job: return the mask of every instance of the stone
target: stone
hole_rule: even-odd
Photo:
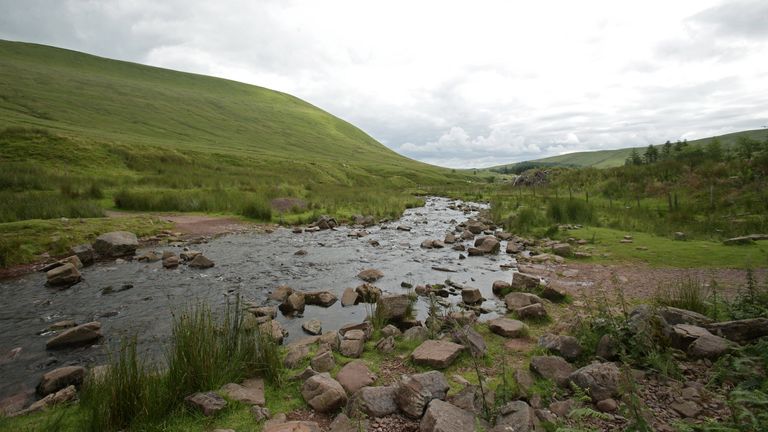
[[[318,375],[318,372],[317,372],[310,367],[306,367],[303,371],[299,373],[294,375],[290,378],[292,381],[296,381],[303,382],[305,381],[313,376]]]
[[[598,342],[596,349],[596,356],[605,360],[611,361],[618,359],[618,347],[614,339],[609,335],[605,333]]]
[[[319,354],[310,360],[310,365],[312,369],[320,373],[326,372],[330,372],[335,366],[335,362],[333,354],[331,351],[326,351]]]
[[[508,241],[505,250],[506,253],[511,255],[519,253],[524,248],[519,244],[517,243],[512,241]]]
[[[328,428],[329,432],[359,432],[363,430],[368,430],[368,426],[369,422],[366,420],[362,421],[358,419],[353,421],[344,413],[340,413],[335,417],[333,421]]]
[[[570,361],[576,360],[582,354],[582,348],[577,339],[571,336],[548,334],[544,334],[539,339],[538,344],[543,348]]]
[[[361,279],[366,282],[372,283],[382,278],[385,275],[380,270],[374,269],[367,269],[358,273],[357,277]]]
[[[46,272],[47,282],[48,286],[61,287],[67,287],[77,283],[81,280],[81,275],[76,266],[71,263],[67,263],[54,268]]]
[[[473,288],[465,288],[461,290],[462,300],[465,304],[474,305],[472,304],[483,303],[484,299],[479,289]]]
[[[17,415],[41,411],[56,405],[58,405],[77,400],[77,392],[75,386],[71,385],[52,394],[50,394],[35,402],[27,408],[14,414]]]
[[[248,311],[257,317],[268,317],[272,319],[276,318],[277,314],[277,308],[272,306],[263,306],[261,307],[253,307],[248,309]]]
[[[376,347],[377,351],[384,353],[389,353],[395,350],[396,344],[395,340],[393,336],[389,336],[382,339],[376,343]]]
[[[286,315],[297,313],[303,313],[305,306],[305,299],[303,293],[293,292],[280,304],[279,308],[282,313]]]
[[[393,296],[386,296],[382,297],[378,300],[376,314],[382,319],[389,321],[400,321],[405,318],[406,318],[409,313],[411,306],[411,299],[406,295],[397,295]]]
[[[367,335],[365,331],[361,329],[351,329],[344,332],[343,339],[352,340],[359,340],[366,341],[367,339]]]
[[[358,294],[353,288],[347,287],[342,294],[341,303],[343,307],[351,306],[356,304],[358,300]]]
[[[403,334],[403,339],[407,341],[415,341],[422,342],[427,340],[429,336],[428,331],[425,327],[421,326],[415,326],[406,330]]]
[[[202,251],[186,250],[180,253],[180,258],[185,262],[193,260],[197,256],[202,254]]]
[[[552,412],[560,418],[564,418],[568,416],[572,410],[574,406],[574,400],[570,399],[565,400],[552,402],[549,407]]]
[[[516,315],[521,319],[538,319],[543,318],[547,316],[547,312],[543,305],[544,304],[536,303],[515,310]]]
[[[319,291],[315,292],[310,292],[304,293],[305,304],[318,306],[325,307],[329,307],[334,304],[338,300],[336,296],[330,292],[326,291]]]
[[[731,347],[733,343],[726,339],[715,335],[710,334],[708,335],[703,335],[698,338],[688,346],[687,353],[688,356],[695,359],[706,359],[715,360],[727,352]]]
[[[335,218],[331,217],[327,215],[322,215],[315,221],[314,225],[321,230],[325,230],[334,228],[338,226],[338,223]]]
[[[573,253],[571,245],[567,243],[557,243],[552,246],[552,253],[559,256],[566,257],[570,257]]]
[[[479,358],[485,356],[487,352],[487,346],[483,337],[469,325],[464,325],[464,327],[454,333],[454,340],[469,349],[472,356]]]
[[[508,294],[511,289],[511,285],[507,282],[499,280],[493,282],[492,288],[492,292],[497,296],[502,296]]]
[[[339,329],[338,333],[342,336],[348,339],[359,339],[361,338],[366,340],[370,339],[373,333],[373,328],[372,324],[368,321],[362,321],[364,322],[353,324],[346,324]],[[350,336],[357,333],[350,333],[350,335],[346,334],[355,330],[359,330],[363,332],[362,337],[354,336]]]
[[[75,268],[79,270],[83,268],[83,263],[82,263],[77,255],[71,255],[73,256],[66,257],[59,261],[62,265],[68,263],[69,263],[75,266]]]
[[[671,307],[660,307],[658,311],[660,315],[664,318],[667,324],[671,325],[682,324],[686,324],[703,327],[714,322],[713,320],[706,316],[692,311]]]
[[[230,383],[223,386],[220,390],[227,398],[236,401],[251,405],[256,405],[261,406],[265,405],[264,385],[262,379],[252,379],[240,384]]]
[[[282,344],[284,338],[287,334],[287,331],[275,320],[270,320],[266,322],[259,325],[259,331],[263,334],[270,336],[277,344]]]
[[[269,409],[261,406],[252,406],[250,411],[254,419],[257,423],[270,419],[270,413]]]
[[[444,238],[443,243],[446,244],[454,244],[457,240],[456,236],[454,234],[450,233],[448,233]]]
[[[338,381],[348,394],[352,395],[362,388],[371,385],[378,377],[370,370],[364,361],[356,360],[348,363],[341,368],[338,373],[336,379]]]
[[[614,397],[619,395],[620,372],[618,368],[614,363],[594,363],[581,368],[570,374],[570,381],[582,388],[585,389],[594,401],[598,401]]]
[[[322,325],[319,320],[313,319],[314,320],[305,321],[302,325],[302,329],[306,332],[312,335],[318,335],[322,334]]]
[[[534,294],[527,293],[521,292],[511,292],[504,297],[504,301],[506,306],[509,310],[516,310],[520,308],[534,304],[539,304],[543,303],[542,299]]]
[[[103,234],[96,238],[93,244],[93,248],[99,256],[107,258],[114,258],[134,255],[138,245],[138,240],[135,234],[124,231],[117,231]]]
[[[458,324],[463,325],[473,323],[477,320],[477,314],[472,310],[463,310],[457,311],[449,312],[448,317],[449,320],[454,321]]]
[[[283,421],[272,423],[270,422],[265,423],[263,432],[323,432],[317,422],[303,421]]]
[[[357,287],[355,291],[358,295],[358,302],[372,303],[376,303],[382,294],[381,289],[370,284],[366,283]]]
[[[709,331],[704,328],[687,324],[676,324],[671,327],[668,335],[671,347],[685,351],[691,343],[702,336],[711,335]]]
[[[418,381],[410,377],[405,377],[399,382],[395,396],[395,401],[400,410],[407,416],[414,419],[418,419],[422,417],[427,405],[433,398],[432,393]]]
[[[276,301],[280,302],[284,302],[294,291],[291,287],[284,285],[280,285],[270,294],[269,298]]]
[[[402,335],[402,333],[398,328],[393,325],[389,324],[390,325],[385,326],[381,331],[382,336],[385,337],[393,336],[394,337],[398,337]]]
[[[504,337],[513,338],[518,338],[526,336],[528,332],[527,326],[522,322],[517,320],[506,318],[498,318],[488,322],[490,330],[495,333]]]
[[[532,290],[537,288],[541,282],[540,278],[537,276],[524,273],[516,272],[513,276],[511,284],[511,288],[515,290],[526,291]]]
[[[483,395],[478,385],[471,385],[466,385],[457,393],[449,398],[448,401],[453,405],[459,408],[470,412],[477,416],[483,415]],[[490,407],[494,406],[493,401],[493,391],[487,389],[486,404]]]
[[[412,358],[415,364],[433,367],[438,369],[448,367],[456,358],[463,349],[463,346],[451,342],[431,340],[427,340],[418,347],[412,352]]]
[[[304,345],[299,345],[295,346],[290,346],[287,350],[283,360],[284,365],[286,368],[293,369],[297,367],[309,354],[310,350],[308,346]]]
[[[690,401],[684,401],[680,402],[672,402],[670,405],[671,408],[682,416],[686,418],[692,418],[697,416],[702,410],[700,406],[696,402]]]
[[[484,255],[484,251],[482,249],[473,247],[469,247],[467,250],[468,256],[482,256]]]
[[[48,372],[43,375],[40,382],[37,387],[37,391],[41,396],[45,396],[49,394],[54,393],[71,385],[78,387],[82,384],[85,377],[85,368],[78,366],[65,366]]]
[[[498,239],[492,236],[484,237],[479,245],[475,242],[477,248],[485,254],[498,254],[500,249],[500,243]]]
[[[361,356],[364,349],[364,340],[355,340],[345,339],[340,342],[339,351],[343,356],[351,358],[358,358]]]
[[[93,263],[95,259],[95,252],[91,244],[81,244],[79,245],[73,246],[70,250],[71,253],[77,256],[83,265],[89,265]]]
[[[214,415],[223,409],[228,403],[220,396],[214,392],[199,392],[188,396],[185,399],[185,403],[191,407],[201,412],[205,416],[209,417]]]
[[[491,432],[513,431],[518,432],[534,432],[536,423],[536,416],[534,410],[524,401],[511,401],[504,405],[499,409],[499,413],[496,418],[496,423]]]
[[[48,330],[51,331],[59,331],[63,330],[77,326],[76,322],[73,320],[62,320],[64,321],[59,321],[52,324],[48,326]]]
[[[205,269],[213,267],[216,264],[202,254],[197,256],[188,263],[189,267],[201,269]]]
[[[101,326],[99,322],[94,321],[71,328],[64,331],[53,337],[46,342],[46,349],[56,349],[68,347],[73,347],[85,345],[98,341],[102,337]]]
[[[162,263],[163,268],[170,269],[176,268],[180,265],[180,261],[178,256],[173,255],[163,258]]]
[[[471,412],[458,408],[451,404],[438,399],[433,399],[429,404],[419,426],[419,432],[475,432],[475,417]]]
[[[542,298],[547,299],[554,302],[560,302],[566,299],[567,293],[562,287],[557,286],[553,284],[550,284],[543,286],[540,295]]]
[[[410,375],[412,379],[417,381],[432,394],[434,398],[444,400],[446,397],[450,387],[448,383],[447,379],[443,373],[438,371],[429,371],[427,372]]]
[[[612,397],[607,399],[601,400],[596,403],[596,407],[599,411],[607,413],[612,413],[618,411],[618,403]]]
[[[338,350],[340,342],[339,335],[337,331],[327,331],[322,334],[318,339],[319,344],[324,344],[330,346],[334,350]]]
[[[529,370],[521,369],[516,369],[513,375],[516,383],[520,392],[522,396],[527,397],[531,397],[531,390],[535,384],[535,379],[533,375]]]
[[[143,254],[137,257],[136,260],[139,262],[154,262],[159,261],[163,258],[162,257],[158,252],[154,251],[148,251]]]
[[[725,338],[731,341],[741,343],[749,342],[758,338],[768,335],[768,318],[755,318],[733,321],[714,323],[705,326],[711,333]]]
[[[398,408],[395,399],[397,388],[396,386],[387,386],[371,387],[367,386],[361,388],[352,395],[347,406],[347,414],[354,416],[359,413],[363,413],[367,416],[376,418],[388,416],[397,412]]]
[[[574,367],[561,357],[555,356],[532,356],[530,363],[530,369],[543,378],[552,380],[558,385],[562,387],[567,387],[569,379],[574,371]]]
[[[301,390],[302,396],[307,403],[316,411],[322,413],[334,411],[347,403],[347,396],[343,387],[326,373],[321,373],[310,378],[304,383]]]

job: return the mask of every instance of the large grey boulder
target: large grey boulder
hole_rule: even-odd
[[[470,412],[459,408],[447,402],[437,399],[433,399],[429,404],[427,409],[420,423],[419,432],[475,432],[475,416]]]
[[[133,255],[138,247],[138,240],[135,234],[124,231],[116,231],[100,235],[93,243],[93,248],[100,257],[111,258]]]
[[[316,411],[322,413],[334,411],[347,403],[347,396],[342,386],[327,373],[323,373],[311,377],[304,383],[301,390],[302,396],[307,403]]]
[[[732,347],[733,343],[726,339],[721,337],[709,334],[710,335],[702,335],[689,345],[687,351],[688,356],[697,359],[704,358],[713,360],[718,358],[727,352]]]
[[[395,400],[395,395],[397,390],[397,386],[389,386],[369,387],[367,386],[360,389],[352,395],[347,406],[347,413],[353,417],[358,413],[362,413],[370,417],[384,417],[395,413],[399,410]]]
[[[286,315],[297,313],[303,313],[305,306],[305,298],[303,293],[293,292],[280,304],[279,308],[282,313]]]
[[[46,342],[46,349],[56,349],[68,347],[73,347],[85,345],[98,341],[102,337],[101,326],[99,322],[94,321],[71,328],[64,331],[53,337]]]
[[[595,402],[602,400],[619,396],[619,386],[621,375],[619,368],[613,363],[593,363],[574,371],[570,376],[570,381],[582,388],[585,389]]]
[[[399,384],[395,396],[395,401],[402,412],[407,416],[414,419],[418,419],[422,417],[427,405],[433,398],[432,393],[419,382],[411,377],[405,377]]]

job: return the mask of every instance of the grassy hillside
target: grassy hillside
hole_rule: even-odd
[[[181,211],[237,214],[255,219],[291,222],[309,221],[324,212],[344,216],[358,213],[392,217],[419,200],[412,195],[423,187],[466,182],[468,175],[414,161],[396,154],[354,126],[291,95],[233,81],[111,60],[63,49],[24,43],[0,41],[0,202],[0,223],[67,217],[100,217],[106,207],[140,211]],[[274,199],[293,198],[297,204],[290,209],[275,210]],[[18,250],[17,243],[0,240],[0,250]]]
[[[555,156],[514,164],[505,165],[492,168],[494,170],[502,169],[506,166],[511,168],[519,164],[529,163],[579,167],[609,168],[624,165],[625,161],[630,155],[634,148],[622,148],[624,149],[578,152]],[[729,147],[735,145],[739,137],[743,136],[758,140],[763,140],[767,133],[765,129],[759,129],[734,133],[713,137],[690,141],[687,142],[691,147],[703,147],[716,138],[720,140],[721,144],[725,147]],[[641,155],[646,149],[646,147],[637,147],[636,149]]]

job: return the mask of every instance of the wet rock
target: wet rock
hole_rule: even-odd
[[[89,265],[93,263],[95,259],[95,252],[93,248],[90,244],[82,244],[74,246],[70,249],[71,253],[77,256],[83,265]]]
[[[562,387],[567,387],[569,379],[574,370],[573,366],[562,358],[557,356],[535,356],[531,358],[530,365],[530,369],[545,379],[551,379],[557,384]]]
[[[471,412],[461,409],[449,403],[434,398],[429,404],[427,409],[420,423],[419,431],[424,432],[471,432],[475,431],[475,417]]]
[[[295,251],[294,254],[296,256],[304,256],[308,254],[308,252],[306,250],[302,249]]]
[[[535,289],[540,285],[541,281],[538,276],[518,272],[513,274],[511,285],[512,289],[516,290],[525,291],[529,291]]]
[[[196,257],[202,254],[202,252],[201,251],[191,250],[185,250],[180,253],[180,259],[186,262],[192,260]]]
[[[343,356],[351,358],[358,358],[361,356],[364,349],[364,340],[355,340],[345,339],[340,342],[339,351]]]
[[[485,254],[497,254],[500,249],[500,242],[496,237],[492,236],[487,236],[485,237],[477,238],[474,243],[474,247],[481,251]]]
[[[370,385],[378,378],[368,367],[364,361],[356,360],[348,363],[340,369],[336,378],[337,380],[348,394],[352,395],[362,388]]]
[[[493,432],[513,431],[518,432],[532,432],[535,430],[536,418],[534,410],[525,401],[513,401],[507,403],[499,409],[499,414],[496,418],[496,426],[490,431]]]
[[[341,303],[343,307],[351,306],[356,304],[358,299],[358,295],[356,291],[352,288],[347,287],[342,294]]]
[[[521,319],[539,319],[547,317],[547,312],[543,305],[539,303],[535,303],[515,310],[516,315]]]
[[[46,343],[46,349],[55,349],[80,346],[89,344],[97,341],[102,337],[101,328],[101,323],[94,321],[68,329],[48,340]]]
[[[457,240],[455,235],[451,233],[447,233],[443,241],[446,244],[454,244]]]
[[[383,417],[396,413],[398,411],[398,407],[395,401],[395,395],[397,390],[397,386],[387,386],[371,387],[367,386],[359,389],[350,399],[347,408],[348,414],[354,416],[358,413],[362,413],[367,416],[376,418]]]
[[[473,288],[464,288],[461,292],[462,297],[462,301],[467,304],[475,304],[480,303],[484,301],[484,299],[479,289]]]
[[[188,263],[189,267],[201,269],[205,269],[213,267],[216,264],[202,254],[197,256]]]
[[[475,234],[474,234],[468,230],[463,230],[460,236],[461,240],[471,240],[474,238]]]
[[[513,338],[517,338],[524,337],[528,332],[528,328],[523,322],[516,320],[505,318],[498,318],[487,322],[491,331],[504,337]]]
[[[338,226],[336,219],[327,215],[323,215],[318,218],[314,224],[317,227],[322,230],[332,229]]]
[[[47,282],[48,286],[61,287],[67,287],[77,283],[81,280],[81,274],[74,265],[70,263],[67,263],[46,272]]]
[[[257,378],[247,380],[241,384],[230,383],[223,386],[220,390],[227,398],[250,405],[265,406],[264,384],[262,379]]]
[[[280,305],[279,308],[283,314],[288,315],[295,313],[303,313],[305,306],[305,298],[303,294],[297,292],[293,292]]]
[[[322,373],[309,378],[303,385],[301,390],[302,396],[307,403],[316,411],[322,413],[334,411],[347,403],[347,396],[343,387],[326,373]]]
[[[117,231],[100,235],[93,243],[93,248],[98,255],[107,258],[113,258],[134,255],[138,245],[138,240],[135,234],[124,231]]]
[[[399,321],[405,318],[408,314],[411,307],[411,299],[406,295],[396,295],[394,296],[386,296],[382,297],[378,300],[376,314],[383,319],[389,321]]]
[[[486,225],[481,222],[474,220],[468,220],[465,226],[468,231],[473,234],[477,235],[482,233],[489,228]]]
[[[66,257],[59,261],[62,265],[63,264],[69,263],[75,266],[78,270],[83,268],[83,264],[80,260],[77,255],[71,255],[73,256]]]
[[[516,310],[520,308],[534,304],[539,304],[543,303],[542,299],[534,294],[527,293],[521,292],[511,292],[504,297],[504,301],[506,305],[509,310]]]
[[[570,361],[576,360],[582,354],[582,348],[578,341],[575,337],[562,335],[546,334],[540,337],[538,341],[539,346]]]
[[[366,282],[372,283],[382,278],[385,275],[380,270],[374,269],[367,269],[358,273],[357,277],[361,279]]]
[[[617,366],[612,363],[593,363],[574,371],[570,376],[570,381],[587,391],[594,401],[598,401],[614,397],[619,395],[620,372]]]
[[[162,257],[158,252],[154,251],[149,251],[139,256],[135,259],[139,262],[154,262],[159,261],[163,258]]]
[[[326,351],[317,355],[310,361],[310,365],[312,369],[320,373],[326,372],[330,372],[335,366],[335,360],[331,351]]]
[[[359,286],[355,289],[358,296],[358,301],[369,303],[376,303],[382,294],[381,289],[373,285],[367,283]]]
[[[336,296],[330,292],[326,291],[318,291],[316,292],[310,292],[304,293],[305,303],[308,305],[314,305],[324,307],[329,307],[335,303],[338,300]]]
[[[71,385],[78,386],[82,384],[85,377],[85,368],[78,366],[66,366],[48,372],[43,375],[40,382],[37,387],[38,394],[45,396],[58,391]]]
[[[504,281],[498,280],[493,282],[492,289],[492,293],[493,291],[494,295],[501,296],[507,294],[511,289],[511,285]]]
[[[179,266],[180,262],[179,257],[175,256],[176,255],[172,255],[166,257],[162,259],[162,266],[167,269],[171,269],[176,268]]]
[[[403,339],[407,341],[417,341],[422,342],[427,340],[429,336],[428,334],[428,330],[422,326],[416,326],[408,329],[403,333]]]
[[[64,321],[59,321],[48,326],[48,330],[51,331],[59,331],[63,330],[77,326],[76,322],[73,320],[62,320]]]
[[[304,322],[302,325],[302,329],[306,332],[312,335],[320,335],[322,332],[322,323],[318,320],[314,319]]]
[[[732,347],[732,343],[726,339],[721,337],[709,334],[710,335],[702,335],[689,345],[687,352],[688,356],[695,359],[709,359],[713,360],[718,358],[727,352]]]
[[[396,228],[396,229],[400,231],[410,232],[412,229],[411,227],[403,225],[401,225]]]
[[[452,248],[452,250],[462,252],[466,250],[466,249],[465,245],[461,244],[455,244]],[[464,257],[464,255],[463,254],[459,254],[460,257]],[[461,258],[459,259],[463,259],[465,258]]]
[[[382,339],[376,343],[376,350],[383,353],[389,353],[395,350],[396,345],[395,340],[393,336],[389,336]]]
[[[413,362],[418,365],[423,365],[433,367],[438,369],[447,367],[457,358],[464,346],[450,342],[433,340],[427,340],[416,348],[412,354]]]
[[[285,301],[294,291],[291,287],[284,285],[280,285],[270,294],[269,298],[276,301],[281,302]]]
[[[750,319],[715,323],[704,326],[712,333],[725,338],[731,341],[742,343],[748,342],[764,336],[768,336],[768,318],[756,318]]]
[[[214,392],[199,392],[186,397],[185,402],[187,405],[201,412],[205,416],[211,417],[223,409],[228,403],[220,396]]]
[[[522,249],[522,246],[512,241],[509,241],[506,246],[505,251],[506,253],[511,255],[519,253]]]
[[[471,247],[467,249],[467,252],[468,256],[482,256],[484,255],[484,251],[482,249],[473,247]]]
[[[270,421],[265,424],[263,432],[322,432],[322,430],[318,424],[319,423],[308,421],[279,421],[273,423]]]

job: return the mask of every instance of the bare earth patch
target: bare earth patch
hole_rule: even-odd
[[[235,233],[240,233],[254,231],[262,231],[268,228],[268,225],[250,223],[236,218],[220,216],[204,215],[155,214],[159,218],[174,224],[174,231],[181,233],[183,238],[210,237],[215,237],[221,235]],[[106,211],[107,217],[121,217],[134,215],[137,213],[131,213],[115,211]]]

